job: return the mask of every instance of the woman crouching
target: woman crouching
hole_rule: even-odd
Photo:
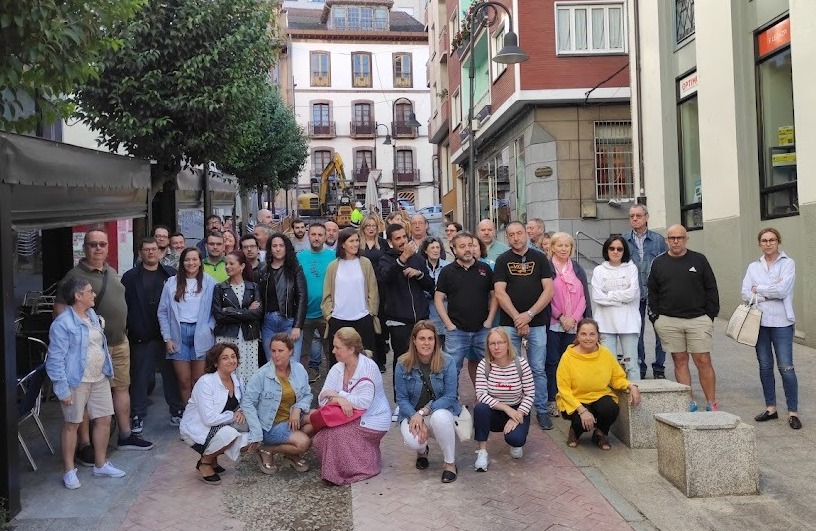
[[[221,481],[219,474],[226,470],[217,463],[218,456],[226,453],[233,461],[239,456],[241,440],[240,433],[233,425],[245,424],[245,417],[239,406],[242,397],[240,380],[235,372],[239,364],[239,348],[233,343],[221,343],[215,345],[206,352],[204,374],[197,381],[193,388],[191,397],[186,407],[179,427],[182,439],[201,455],[196,467],[200,474],[200,479],[209,485],[218,485]]]
[[[454,416],[461,412],[461,406],[457,400],[458,388],[458,372],[455,360],[441,351],[435,327],[430,320],[418,321],[413,328],[408,352],[399,357],[396,369],[396,394],[401,432],[406,446],[417,452],[416,468],[421,470],[428,469],[429,437],[435,438],[441,446],[444,460],[442,483],[449,483],[456,480],[458,471],[455,462],[455,433]]]
[[[277,471],[273,459],[276,452],[286,457],[282,462],[299,472],[306,472],[309,468],[302,455],[310,448],[314,432],[308,417],[309,408],[313,398],[306,369],[293,357],[294,345],[289,333],[277,333],[271,338],[269,349],[271,359],[254,374],[249,381],[242,404],[249,428],[249,439],[248,453],[258,450],[257,457],[260,470],[267,475]]]

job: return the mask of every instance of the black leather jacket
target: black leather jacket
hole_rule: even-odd
[[[253,309],[248,308],[254,302],[261,302],[260,290],[255,282],[245,282],[245,289],[243,299],[239,302],[228,280],[214,286],[212,305],[212,313],[216,323],[214,330],[214,335],[223,337],[238,338],[240,329],[243,333],[243,340],[254,340],[260,338],[260,324],[263,314],[263,306]]]
[[[271,267],[266,267],[259,283],[264,312],[268,311],[269,306],[267,302],[272,296],[276,297],[279,313],[284,317],[294,319],[293,328],[303,328],[308,303],[305,273],[298,262],[295,278],[291,279],[283,271],[279,276],[278,283],[274,282],[274,274]]]

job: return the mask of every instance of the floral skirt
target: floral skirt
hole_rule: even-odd
[[[313,447],[321,465],[321,478],[336,485],[346,485],[378,475],[381,471],[381,461],[380,442],[387,432],[374,430],[360,426],[359,420],[333,428],[326,428],[317,433],[313,440]]]

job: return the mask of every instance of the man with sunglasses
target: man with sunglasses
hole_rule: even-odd
[[[665,348],[671,352],[675,368],[676,382],[691,386],[691,381],[688,361],[690,353],[698,372],[699,378],[707,402],[706,411],[719,411],[716,396],[716,379],[710,356],[713,332],[713,321],[719,312],[719,300],[716,279],[712,268],[704,255],[687,249],[687,231],[682,225],[674,225],[668,228],[666,239],[669,249],[653,261],[648,281],[648,305],[649,317]],[[688,411],[697,411],[698,406],[692,398]]]

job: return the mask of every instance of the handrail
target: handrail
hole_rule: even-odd
[[[593,241],[602,247],[604,244],[604,242],[580,230],[575,233],[575,247],[576,259],[578,259],[582,256],[587,260],[600,266],[599,262],[580,252],[580,246],[581,236],[585,237]]]
[[[577,250],[577,242],[579,238],[579,235],[582,235],[594,241],[600,245],[604,245],[604,242],[588,234],[583,231],[580,230],[576,232],[575,240],[576,238],[576,252]]]

